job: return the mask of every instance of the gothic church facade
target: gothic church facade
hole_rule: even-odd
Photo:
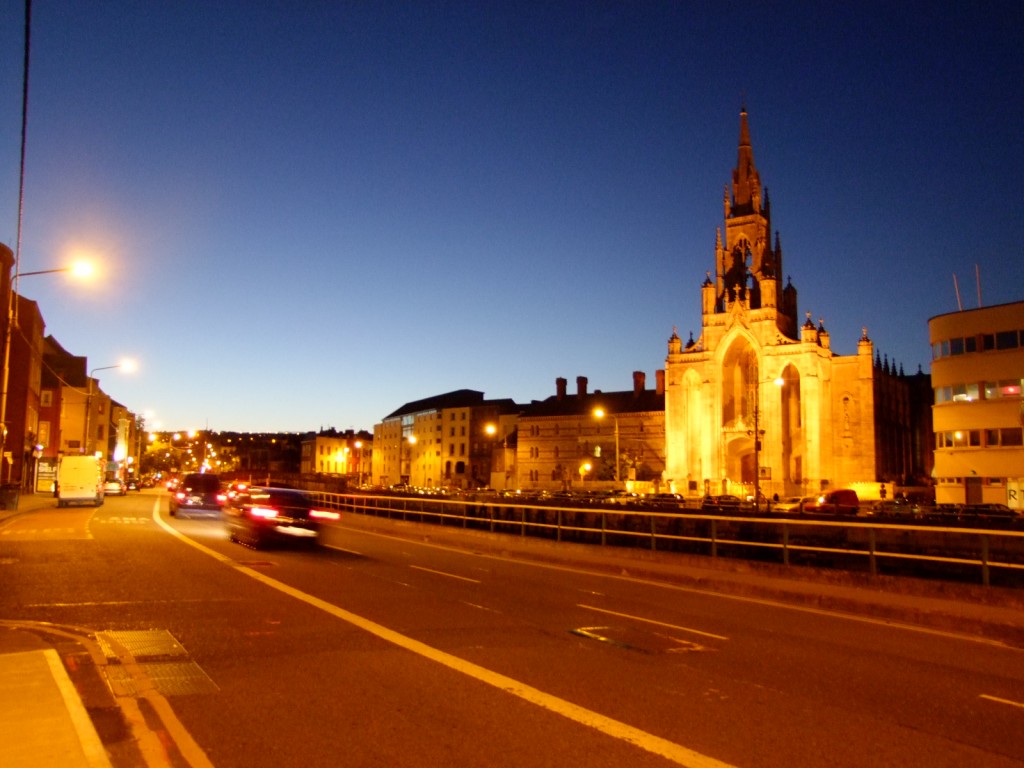
[[[738,161],[724,199],[724,229],[717,232],[715,266],[701,287],[702,333],[685,344],[674,331],[669,341],[665,370],[665,478],[679,493],[794,496],[812,495],[827,487],[855,487],[864,498],[878,498],[882,483],[901,484],[918,471],[911,447],[924,425],[914,424],[913,389],[902,374],[880,364],[865,328],[852,355],[835,355],[824,323],[798,319],[796,289],[788,279],[783,286],[783,256],[778,233],[772,233],[770,203],[754,162],[746,109],[741,111]],[[894,401],[898,407],[878,402],[879,397]]]

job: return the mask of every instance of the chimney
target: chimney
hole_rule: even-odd
[[[580,397],[586,396],[587,392],[588,379],[584,376],[577,376],[577,395]]]
[[[656,395],[663,395],[665,392],[665,372],[662,368],[656,371]]]
[[[557,400],[561,401],[565,398],[567,389],[567,379],[559,376],[556,380],[556,390]]]
[[[641,371],[633,371],[633,388],[634,396],[638,396],[645,390],[645,373]]]

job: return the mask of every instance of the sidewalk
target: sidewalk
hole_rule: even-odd
[[[68,768],[107,768],[111,765],[101,741],[79,696],[56,650],[50,649],[0,654],[0,764],[7,768],[35,768],[39,766],[62,766]]]
[[[12,647],[6,638],[9,633],[0,631],[0,766],[7,768],[35,768],[39,766],[61,766],[67,768],[109,768],[111,763],[75,686],[69,676],[57,651],[51,648],[25,650],[16,644]],[[55,500],[51,494],[21,494],[17,510],[0,509],[0,531],[7,520],[55,505]]]

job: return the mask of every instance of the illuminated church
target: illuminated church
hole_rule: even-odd
[[[757,490],[767,498],[810,495],[829,487],[854,487],[863,498],[876,498],[898,486],[927,475],[930,452],[930,385],[927,374],[906,375],[878,359],[865,328],[853,355],[833,354],[829,334],[822,323],[798,317],[796,289],[788,279],[783,285],[783,257],[779,236],[771,230],[771,207],[754,162],[746,109],[741,111],[738,158],[724,202],[724,229],[717,232],[714,275],[709,272],[701,288],[702,332],[684,343],[675,331],[669,340],[665,372],[665,478],[679,493],[752,495]]]

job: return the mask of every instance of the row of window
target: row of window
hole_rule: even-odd
[[[1013,379],[1001,380],[997,382],[967,383],[935,388],[935,403],[939,404],[947,402],[969,402],[978,401],[983,393],[985,400],[990,400],[1021,396],[1022,379]]]
[[[939,341],[933,344],[933,360],[954,356],[978,352],[1009,350],[1024,347],[1024,330],[1010,330],[993,333],[982,334]]]
[[[961,430],[936,433],[936,448],[949,448],[1020,447],[1024,446],[1024,430],[1020,427],[1011,427],[1009,428],[974,430]]]

